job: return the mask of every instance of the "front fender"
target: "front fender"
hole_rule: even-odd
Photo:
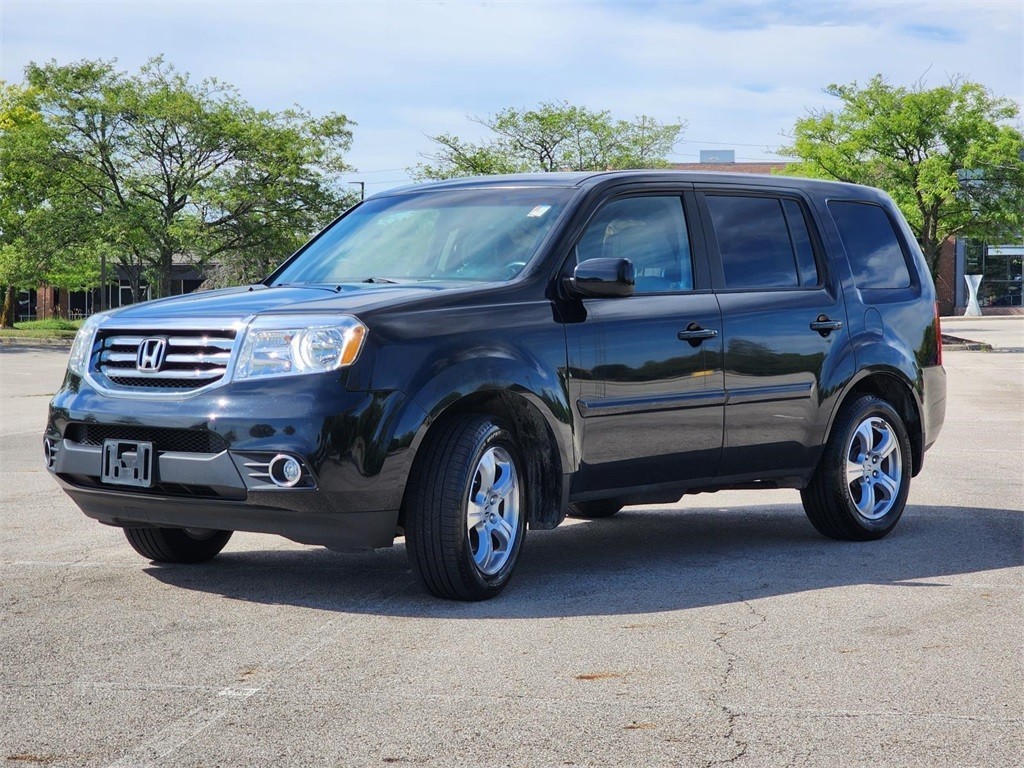
[[[564,386],[553,376],[514,359],[486,354],[478,349],[471,357],[460,361],[449,360],[409,398],[423,418],[416,426],[416,433],[411,444],[415,453],[430,426],[445,410],[470,397],[494,393],[513,394],[530,404],[543,418],[555,441],[563,472],[575,471],[576,465],[572,437],[572,414]]]
[[[576,458],[573,448],[573,412],[569,404],[564,326],[548,300],[488,304],[393,314],[371,318],[368,339],[374,345],[372,387],[376,391],[401,390],[415,407],[400,420],[400,430],[416,430],[410,445],[414,453],[431,423],[449,407],[467,397],[490,392],[511,393],[524,399],[542,416],[556,442],[564,473],[575,470]]]

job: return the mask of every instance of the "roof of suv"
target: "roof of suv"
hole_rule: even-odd
[[[531,173],[469,177],[407,185],[380,193],[382,196],[416,191],[464,189],[516,185],[584,188],[615,181],[681,181],[694,183],[707,182],[722,184],[755,184],[767,186],[814,188],[864,197],[866,191],[878,192],[869,187],[842,182],[781,175],[732,173],[703,171],[643,170],[624,170],[620,171]]]

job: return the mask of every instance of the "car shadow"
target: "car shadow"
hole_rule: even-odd
[[[434,599],[416,585],[401,540],[393,549],[344,555],[313,547],[307,550],[227,551],[210,563],[198,566],[152,565],[145,572],[168,585],[256,603],[281,604],[347,613],[456,619],[553,617],[642,614],[724,604],[763,597],[862,584],[941,588],[943,578],[1024,565],[1024,513],[1018,510],[909,506],[896,531],[881,541],[860,543],[831,541],[816,533],[797,504],[709,510],[627,509],[613,518],[563,526],[553,531],[530,531],[513,581],[502,595],[484,603],[460,603]]]

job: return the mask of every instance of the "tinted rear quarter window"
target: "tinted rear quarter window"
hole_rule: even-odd
[[[828,201],[828,207],[842,237],[856,284],[860,289],[890,289],[907,288],[912,284],[904,252],[890,217],[881,206],[869,203],[834,201]]]

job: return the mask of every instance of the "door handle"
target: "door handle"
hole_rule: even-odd
[[[685,330],[678,332],[677,336],[679,340],[686,341],[695,347],[704,340],[714,338],[718,336],[718,331],[713,329],[704,329],[696,323],[690,323]]]
[[[844,325],[842,321],[834,320],[829,319],[827,315],[821,314],[815,321],[811,322],[809,326],[811,330],[818,332],[823,337],[828,336],[832,331],[836,331],[842,329]]]

